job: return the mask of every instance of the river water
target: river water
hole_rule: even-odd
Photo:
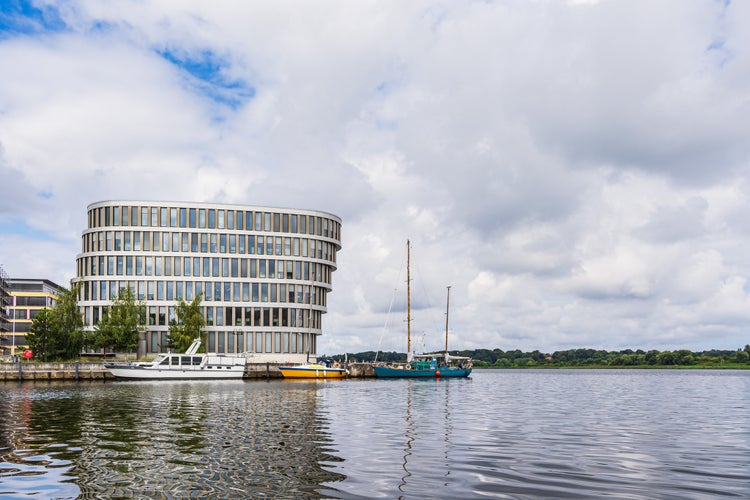
[[[268,381],[172,382],[0,383],[0,498],[587,498],[750,498],[750,371],[585,370],[476,370],[469,379],[419,380]]]

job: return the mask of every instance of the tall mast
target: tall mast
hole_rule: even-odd
[[[407,359],[409,359],[409,353],[411,353],[410,340],[410,326],[411,322],[410,303],[410,243],[407,239]]]
[[[449,314],[450,294],[450,290],[451,286],[449,285],[447,288],[446,315],[445,313],[446,318],[445,327],[445,354],[448,355],[448,334]]]

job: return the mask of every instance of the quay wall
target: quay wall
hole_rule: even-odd
[[[112,375],[105,369],[102,363],[81,362],[69,363],[44,363],[19,362],[15,363],[0,363],[0,381],[24,381],[81,380],[102,380],[113,379]]]
[[[41,381],[64,380],[115,380],[102,363],[93,362],[55,363],[35,363],[26,361],[14,363],[0,363],[0,381]],[[244,379],[277,379],[282,377],[278,364],[268,363],[248,363],[245,368]],[[350,378],[374,377],[374,371],[371,364],[365,363],[353,363],[349,365]]]

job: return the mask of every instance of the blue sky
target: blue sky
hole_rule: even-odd
[[[0,232],[0,263],[11,276],[42,277],[66,284],[74,275],[87,204],[104,199],[189,200],[323,209],[343,218],[343,246],[324,324],[323,352],[404,349],[402,321],[387,314],[393,293],[401,281],[404,241],[411,238],[419,279],[415,327],[427,350],[441,346],[445,286],[451,285],[451,345],[457,348],[492,348],[552,351],[571,347],[672,349],[737,348],[750,342],[749,198],[750,154],[746,133],[750,128],[750,5],[709,0],[509,2],[442,1],[215,3],[43,1],[0,4]]]

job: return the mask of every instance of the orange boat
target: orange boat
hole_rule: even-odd
[[[290,366],[280,366],[279,368],[284,378],[304,378],[327,379],[340,379],[345,378],[348,374],[346,370],[342,368],[329,367],[322,364],[302,364],[304,365]]]

